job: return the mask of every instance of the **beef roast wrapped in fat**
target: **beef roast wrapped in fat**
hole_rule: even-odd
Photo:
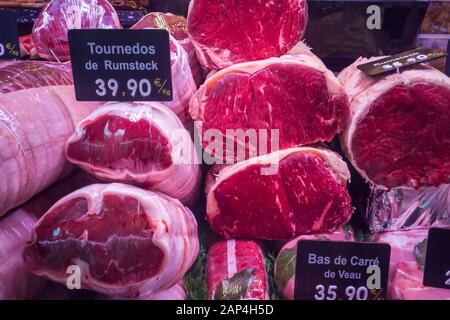
[[[335,135],[343,130],[349,112],[348,99],[340,83],[331,71],[326,68],[322,61],[311,53],[302,42],[282,57],[237,64],[210,75],[191,100],[190,113],[196,124],[202,146],[207,152],[223,163],[231,163],[269,152],[296,146],[331,141]],[[231,146],[238,150],[234,154],[229,152]],[[219,137],[224,145],[217,141]]]
[[[66,283],[68,276],[66,272],[69,266],[76,265],[81,269],[81,287],[108,295],[132,298],[167,290],[181,280],[196,258],[199,248],[196,220],[191,212],[178,201],[165,195],[144,190],[124,184],[95,184],[74,192],[63,198],[50,208],[34,227],[32,237],[24,252],[24,259],[29,268],[36,274],[60,283]]]
[[[383,243],[388,243],[391,247],[390,270],[390,275],[388,289],[388,298],[398,300],[433,300],[450,299],[450,291],[446,289],[442,289],[423,286],[423,276],[427,245],[428,229],[388,232],[375,235],[373,239],[378,242]]]
[[[80,171],[72,173],[68,178],[56,183],[36,196],[31,200],[19,208],[12,211],[0,220],[0,300],[16,300],[31,299],[44,284],[46,280],[31,273],[26,266],[22,256],[25,246],[31,235],[31,231],[38,219],[57,201],[62,197],[79,188],[96,182],[95,180],[87,174]]]
[[[366,179],[375,184],[386,188],[436,186],[450,181],[450,79],[444,74],[430,67],[421,65],[384,76],[370,77],[358,70],[357,66],[376,59],[359,59],[337,76],[349,96],[351,112],[347,122],[346,128],[341,137],[341,143],[348,157],[358,172]]]
[[[68,38],[68,31],[72,29],[121,29],[120,21],[116,12],[112,5],[106,0],[51,0],[41,12],[34,23],[32,34],[36,49],[39,56],[48,60],[61,62],[70,61],[70,56]]]
[[[353,232],[348,228],[341,228],[332,233],[328,233],[312,235],[302,235],[290,241],[283,246],[276,258],[274,268],[274,278],[277,289],[280,295],[285,299],[294,300],[295,279],[297,255],[297,243],[301,240],[315,240],[338,241],[354,241]]]
[[[351,175],[344,161],[335,153],[329,150],[306,147],[300,147],[279,151],[225,167],[218,172],[211,172],[206,185],[207,203],[207,219],[212,230],[226,238],[259,238],[273,240],[287,239],[303,234],[311,234],[331,231],[347,222],[350,218],[353,210],[350,197],[347,190],[347,183]]]
[[[193,204],[201,181],[201,175],[196,152],[190,135],[176,115],[165,106],[157,102],[148,103],[144,102],[124,102],[108,104],[98,109],[78,124],[74,133],[67,142],[66,153],[68,160],[84,169],[98,178],[106,181],[131,183],[143,186],[151,190],[159,191],[178,199],[185,203]]]
[[[64,146],[67,140],[74,130],[75,124],[98,107],[100,103],[88,102],[77,102],[75,98],[70,65],[65,65],[49,62],[28,61],[10,62],[0,64],[0,170],[2,179],[0,179],[0,216],[9,210],[23,203],[70,171],[64,155]]]
[[[423,228],[450,226],[450,185],[444,184],[438,187],[424,187],[418,190],[407,188],[394,188],[390,190],[386,190],[376,186],[372,186],[371,192],[366,211],[366,219],[372,232],[404,230]]]
[[[278,57],[284,54],[300,41],[305,31],[308,15],[307,4],[306,0],[280,0],[276,1],[234,0],[217,1],[203,0],[191,0],[188,15],[188,33],[196,49],[200,61],[207,69],[221,69],[236,63],[264,59],[272,57]]]
[[[185,125],[189,125],[192,119],[189,115],[189,103],[191,98],[196,91],[197,87],[191,70],[189,53],[184,48],[185,42],[177,40],[174,35],[170,35],[170,56],[172,80],[172,88],[173,100],[171,101],[161,102],[175,112],[176,114]],[[147,20],[142,21],[133,27],[135,29],[142,29],[149,28]],[[155,27],[152,24],[151,27]]]
[[[166,30],[174,37],[187,53],[189,58],[189,64],[191,68],[192,74],[197,86],[200,86],[204,78],[203,71],[199,62],[193,45],[187,33],[187,20],[182,16],[175,15],[170,13],[151,12],[140,19],[136,24],[130,28],[133,29],[157,28]]]
[[[206,278],[208,289],[208,299],[213,300],[269,300],[269,292],[268,277],[266,272],[264,256],[259,246],[256,242],[248,240],[232,240],[220,241],[212,245],[208,253],[206,269]]]

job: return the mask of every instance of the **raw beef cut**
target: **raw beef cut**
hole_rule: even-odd
[[[38,195],[21,207],[11,212],[6,216],[0,220],[0,300],[30,299],[44,285],[45,280],[32,274],[28,269],[23,261],[22,254],[24,248],[31,235],[31,231],[37,220],[57,201],[62,197],[76,189],[94,182],[94,179],[82,172],[74,172],[71,176],[55,184]]]
[[[187,33],[187,22],[186,18],[169,13],[151,12],[140,19],[131,29],[159,28],[167,30],[179,43],[187,53],[189,58],[189,64],[195,81],[197,86],[200,86],[203,81],[203,71],[199,62],[193,45]]]
[[[426,255],[426,249],[428,233],[428,229],[391,232],[382,233],[374,236],[374,240],[381,243],[387,243],[391,246],[390,273],[388,292],[390,299],[402,300],[443,299],[450,299],[450,291],[446,289],[442,289],[423,286],[423,271]]]
[[[166,102],[161,102],[164,104],[177,114],[183,123],[187,125],[191,123],[191,119],[189,115],[189,103],[191,98],[197,89],[190,66],[190,60],[187,52],[183,49],[182,44],[171,35],[170,36],[170,50],[171,68],[172,78],[173,100]],[[145,24],[143,23],[138,26],[135,26],[135,29],[144,28],[145,30]]]
[[[48,60],[61,62],[70,61],[70,56],[68,38],[68,31],[72,29],[120,29],[121,25],[116,12],[112,5],[106,0],[53,0],[41,11],[34,24],[32,34],[38,55],[43,58]]]
[[[208,290],[208,299],[213,300],[269,300],[268,288],[268,277],[266,273],[265,262],[264,256],[259,246],[256,242],[247,240],[232,240],[222,241],[213,244],[208,253],[206,269],[206,278]]]
[[[375,184],[388,188],[404,186],[417,188],[422,186],[439,185],[450,181],[450,79],[442,73],[430,67],[422,65],[385,76],[369,77],[356,68],[359,65],[376,59],[360,59],[344,70],[338,77],[349,96],[351,113],[341,140],[348,157],[362,176]]]
[[[287,239],[303,234],[311,234],[330,231],[345,223],[350,219],[352,212],[351,200],[347,190],[347,182],[350,178],[350,174],[344,161],[335,153],[327,150],[305,147],[300,147],[279,151],[225,167],[218,172],[211,172],[206,185],[207,203],[207,219],[212,230],[226,238],[259,238],[273,240]]]
[[[353,233],[350,228],[341,228],[332,233],[328,233],[312,235],[302,235],[290,241],[283,246],[276,258],[274,268],[274,278],[279,294],[285,299],[292,300],[294,299],[295,279],[297,255],[297,243],[301,240],[316,240],[339,241],[354,241]]]
[[[36,217],[25,208],[20,208],[0,220],[0,300],[13,300],[30,299],[44,284],[44,280],[29,272],[22,258],[22,252],[31,234],[31,230],[36,222]]]
[[[155,102],[147,103],[129,102],[108,104],[98,109],[78,124],[74,133],[66,143],[66,154],[69,161],[77,165],[102,180],[113,182],[123,182],[141,185],[151,190],[158,191],[179,199],[183,202],[192,204],[195,199],[201,179],[201,175],[196,152],[189,133],[175,114],[162,104]]]
[[[280,0],[276,1],[254,0],[227,0],[223,1],[193,0],[190,4],[188,16],[188,33],[196,49],[200,61],[207,69],[221,69],[236,63],[265,59],[271,57],[278,57],[284,54],[300,41],[306,28],[308,13],[306,0]]]
[[[72,133],[77,122],[85,117],[97,107],[98,103],[77,102],[75,99],[70,66],[47,62],[38,62],[25,61],[21,62],[0,63],[0,170],[2,179],[0,181],[0,216],[10,209],[23,203],[65,174],[69,172],[64,153],[64,146],[67,140]]]
[[[395,188],[387,190],[373,185],[370,195],[366,212],[366,219],[372,232],[404,230],[434,227],[441,227],[450,226],[450,185],[444,184],[438,187],[424,187],[418,190],[407,188]]]
[[[252,156],[295,146],[327,141],[331,141],[333,137],[343,129],[348,113],[348,103],[347,98],[340,84],[332,72],[327,69],[320,59],[315,56],[302,44],[283,57],[237,64],[210,75],[191,100],[190,113],[196,124],[203,148],[219,161],[231,163],[235,160],[241,161]],[[234,149],[245,148],[245,153],[237,151],[235,155],[229,153],[230,146]],[[211,141],[211,134],[223,141],[223,145],[215,140]]]
[[[120,296],[132,298],[165,290],[179,282],[195,260],[198,253],[199,245],[197,234],[197,224],[193,214],[178,201],[165,195],[144,190],[124,184],[94,184],[76,191],[63,198],[50,208],[34,227],[31,240],[24,252],[24,259],[29,268],[36,274],[63,284],[68,280],[67,270],[69,266],[78,266],[80,273],[81,287],[112,296]]]

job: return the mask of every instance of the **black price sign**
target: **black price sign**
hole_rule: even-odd
[[[15,11],[11,10],[0,9],[0,59],[20,59],[20,48],[18,38],[17,19],[17,15]]]
[[[171,71],[169,33],[165,30],[153,29],[146,30],[69,30],[69,42],[76,97],[80,101],[171,101],[173,97]]]
[[[295,299],[300,300],[380,300],[385,299],[386,295],[389,270],[390,248],[389,244],[326,241],[314,240],[302,240],[298,242],[296,268],[295,291]]]
[[[433,228],[429,230],[427,245],[427,249],[424,272],[424,277],[423,282],[424,286],[436,287],[439,288],[450,289],[450,229]]]
[[[357,68],[369,76],[376,76],[382,74],[397,72],[397,70],[409,67],[418,64],[436,59],[445,57],[447,55],[440,51],[427,48],[419,48],[412,50],[380,59],[363,64],[357,66]]]

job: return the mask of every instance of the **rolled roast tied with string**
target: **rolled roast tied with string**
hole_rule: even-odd
[[[221,241],[216,243],[210,248],[207,258],[206,274],[208,290],[208,299],[213,300],[269,300],[269,292],[268,278],[265,267],[265,258],[258,244],[254,241],[238,240]]]
[[[196,258],[199,248],[196,220],[190,210],[183,206],[179,201],[162,194],[155,193],[124,184],[94,184],[74,192],[63,198],[50,208],[34,227],[31,238],[24,252],[24,259],[31,271],[38,275],[63,284],[77,285],[77,277],[82,288],[89,289],[106,295],[133,298],[167,290],[181,280]]]
[[[162,104],[156,102],[148,103],[143,102],[137,103],[124,102],[108,104],[100,108],[79,123],[75,131],[66,144],[66,154],[69,161],[77,165],[98,178],[110,182],[120,182],[136,184],[152,190],[162,192],[180,200],[184,203],[192,204],[196,197],[201,180],[199,162],[194,145],[188,132],[174,113]]]

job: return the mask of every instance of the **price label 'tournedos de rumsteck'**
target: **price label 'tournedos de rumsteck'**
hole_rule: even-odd
[[[171,71],[169,35],[167,30],[153,29],[145,30],[69,30],[69,42],[76,97],[80,101],[171,101],[173,97]]]

